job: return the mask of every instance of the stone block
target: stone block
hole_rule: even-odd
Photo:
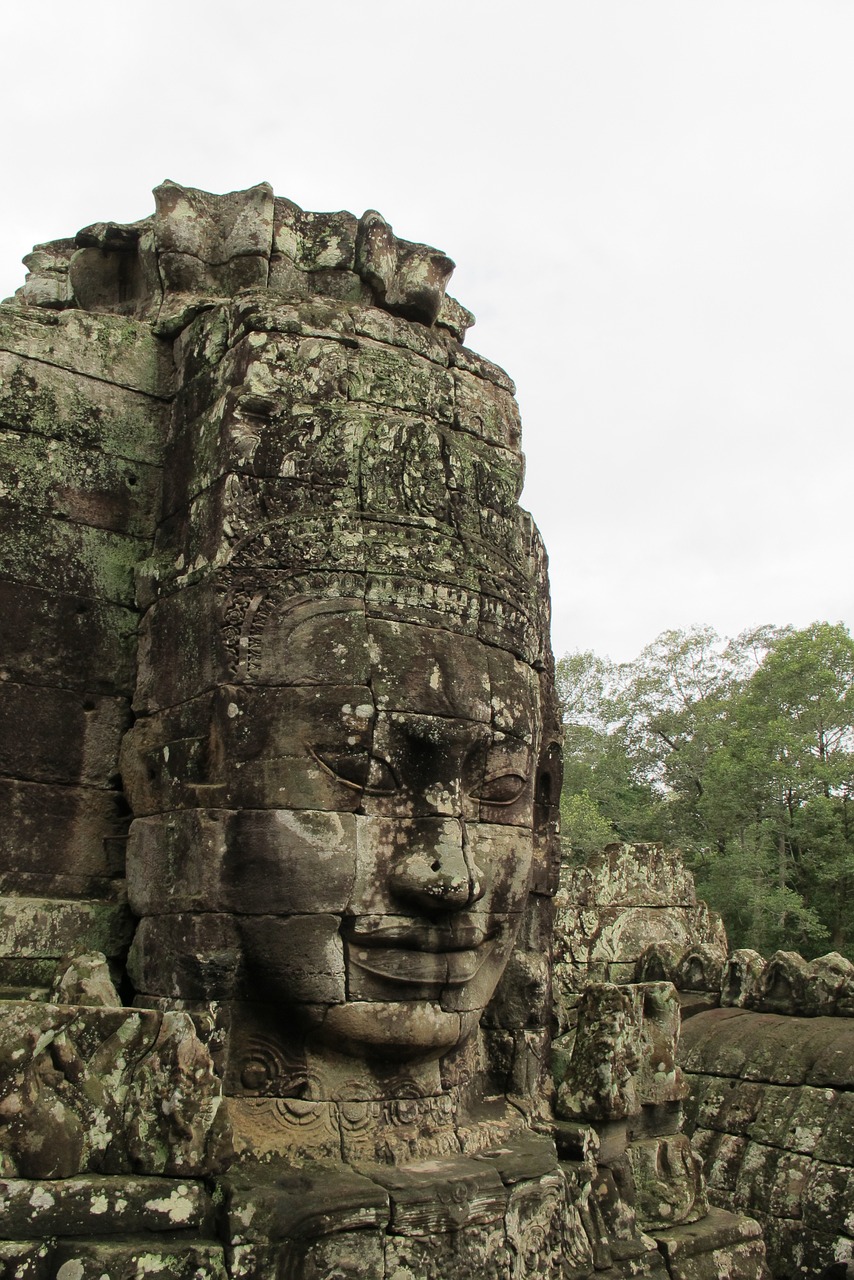
[[[293,476],[263,478],[231,472],[173,511],[158,527],[154,549],[158,572],[158,586],[160,595],[212,574],[235,559],[252,568],[267,567],[311,571],[323,563],[357,571],[364,569],[359,544],[352,531],[357,521],[357,477],[337,485],[334,478],[316,484]],[[326,527],[330,544],[301,545],[299,538],[306,539],[312,527],[319,531]]]
[[[210,1194],[202,1183],[139,1175],[90,1175],[50,1180],[0,1179],[0,1210],[3,1216],[3,1234],[11,1239],[90,1236],[152,1232],[189,1231],[207,1234],[213,1224],[214,1209]]]
[[[272,250],[274,219],[274,195],[269,183],[262,183],[246,190],[217,195],[166,180],[154,190],[156,206],[153,227],[158,255],[175,253],[198,258],[201,262],[217,266],[243,256],[269,256]]]
[[[567,891],[585,905],[611,906],[692,907],[697,905],[692,875],[687,870],[678,851],[666,849],[660,844],[612,843],[581,868],[567,871]]]
[[[332,341],[323,336],[299,336],[281,331],[270,336],[253,332],[242,349],[238,339],[220,374],[246,394],[250,393],[280,407],[307,406],[315,407],[341,402],[399,411],[437,422],[454,422],[455,383],[453,376],[413,350],[364,337],[343,341],[338,333]],[[472,399],[476,402],[482,385],[486,396],[496,393],[491,385],[470,382]],[[298,327],[302,307],[290,312]],[[485,437],[474,422],[469,423],[471,433]],[[335,320],[336,303],[330,302],[330,319]]]
[[[569,1199],[566,1181],[562,1174],[545,1174],[536,1179],[532,1178],[515,1187],[510,1195],[505,1218],[508,1242],[516,1258],[522,1275],[534,1277],[566,1274],[585,1274],[593,1270],[592,1252],[577,1211]]]
[[[811,960],[808,968],[809,984],[807,999],[808,1007],[804,1012],[813,1012],[819,1015],[844,1015],[846,1011],[846,1003],[854,992],[854,964],[837,952],[832,952]]]
[[[149,464],[111,456],[100,450],[84,449],[76,442],[47,440],[29,432],[0,429],[0,489],[9,504],[36,510],[81,524],[140,537],[152,537],[159,504],[160,469]]]
[[[37,1239],[29,1241],[12,1241],[0,1240],[0,1275],[11,1280],[46,1280],[54,1274],[51,1269],[52,1242]]]
[[[764,971],[756,994],[756,1006],[761,1012],[792,1015],[805,1012],[808,999],[809,976],[807,963],[799,953],[791,951],[777,951],[770,959]]]
[[[583,992],[579,1006],[578,1030],[564,1080],[559,1086],[556,1109],[559,1117],[574,1121],[612,1121],[635,1115],[640,1111],[635,1079],[640,1062],[639,1018],[631,992],[608,984],[592,984]]]
[[[443,254],[426,246],[402,240],[395,236],[390,225],[375,210],[368,210],[359,220],[354,249],[354,263],[359,275],[371,286],[379,306],[432,325],[441,309],[446,284],[453,270],[454,263]]]
[[[100,383],[140,392],[152,397],[168,397],[173,390],[174,370],[170,346],[154,336],[148,323],[120,316],[88,314],[76,308],[62,312],[40,313],[19,308],[5,307],[0,312],[0,350],[97,379]]]
[[[207,490],[231,475],[230,489],[242,481],[244,495],[242,506],[248,512],[252,490],[284,488],[278,506],[285,513],[286,481],[295,489],[321,490],[333,486],[342,504],[358,506],[359,455],[362,443],[378,430],[377,418],[387,432],[394,432],[396,418],[341,401],[313,406],[295,394],[297,387],[289,386],[287,394],[264,386],[256,391],[245,382],[232,388],[186,423],[167,448],[163,511],[170,516]],[[427,420],[420,424],[408,419],[410,433],[416,438],[435,430]],[[231,500],[230,520],[236,524],[242,507],[235,496]],[[225,510],[225,500],[220,499],[220,508]]]
[[[244,577],[228,573],[218,574],[156,602],[144,615],[140,628],[139,673],[135,697],[135,710],[151,713],[188,700],[216,685],[251,679],[254,685],[311,686],[326,684],[341,687],[364,686],[371,671],[363,599],[329,600],[294,619],[287,592],[288,582],[280,571],[271,570]]]
[[[169,414],[169,403],[36,360],[7,352],[0,346],[0,419],[6,427],[22,432],[30,432],[42,441],[57,440],[89,450],[100,450],[109,458],[158,465],[161,461]]]
[[[33,1001],[47,998],[56,973],[57,961],[55,957],[0,957],[0,1000]]]
[[[697,1015],[686,1022],[682,1029],[679,1051],[679,1062],[685,1072],[740,1078],[748,1061],[759,1026],[753,1019],[757,1016],[738,1008],[719,1008]]]
[[[854,1262],[854,1240],[847,1236],[807,1227],[802,1220],[787,1220],[757,1212],[756,1216],[762,1225],[766,1246],[769,1269],[773,1276],[800,1275],[835,1276],[839,1274],[836,1270],[826,1272],[825,1268],[842,1266],[842,1276],[845,1276],[844,1264]]]
[[[346,997],[343,943],[340,935],[341,917],[329,914],[314,913],[310,915],[242,917],[238,924],[244,951],[249,989],[263,998],[269,992],[275,1000],[284,992],[296,1004],[341,1004]]]
[[[460,304],[457,300],[446,293],[442,303],[436,323],[437,327],[448,332],[458,343],[464,343],[466,336],[467,330],[475,324],[475,315]],[[500,386],[509,383],[511,388],[515,385],[504,375],[504,383],[499,379],[495,379]],[[460,362],[460,367],[474,367],[474,364],[467,366]],[[494,366],[497,374],[503,374],[501,370]]]
[[[443,333],[435,327],[429,328],[425,326],[391,314],[369,305],[349,308],[354,333],[394,347],[400,347],[424,357],[442,368],[450,368],[450,347]]]
[[[738,1135],[743,1135],[749,1132],[765,1102],[766,1094],[775,1087],[759,1082],[726,1078],[693,1076],[690,1080],[692,1093],[699,1094],[700,1100],[697,1117],[697,1124],[702,1127]]]
[[[134,568],[145,553],[146,543],[138,539],[106,530],[69,522],[53,517],[48,519],[40,512],[20,509],[0,500],[0,552],[5,580],[54,592],[80,596],[132,608],[134,604]]]
[[[707,1130],[696,1130],[692,1137],[692,1146],[703,1161],[704,1173],[710,1194],[717,1202],[734,1203],[737,1181],[748,1139],[744,1136],[739,1136]]]
[[[351,359],[348,371],[347,398],[355,402],[386,407],[449,423],[460,413],[456,408],[456,388],[453,376],[438,369],[429,361],[400,347],[390,348],[383,344],[362,340],[359,345],[357,361]],[[316,362],[328,353],[304,348],[306,360]]]
[[[464,1139],[454,1122],[454,1095],[447,1093],[428,1096],[385,1100],[348,1097],[338,1104],[342,1156],[348,1164],[363,1170],[373,1165],[391,1166],[415,1164],[419,1168],[443,1169],[445,1159],[458,1157]],[[369,1013],[392,1020],[401,1020],[400,1009],[393,1006],[365,1006]],[[353,1093],[352,1079],[347,1092]]]
[[[656,1240],[665,1260],[671,1280],[719,1280],[724,1276],[731,1280],[769,1280],[770,1274],[765,1263],[765,1249],[759,1224],[754,1220],[732,1214],[720,1209],[712,1209],[706,1218],[696,1223],[656,1232]]]
[[[804,1033],[812,1025],[814,1032],[812,1038],[801,1032],[804,1047],[803,1054],[809,1064],[805,1083],[815,1087],[847,1090],[851,1085],[851,1063],[854,1058],[854,1021],[848,1018],[818,1017],[810,1023],[805,1020],[800,1025],[804,1027]]]
[[[281,917],[260,915],[243,917],[208,912],[200,914],[184,913],[144,918],[139,924],[128,960],[128,971],[137,989],[144,994],[180,997],[193,1000],[264,999],[268,990],[275,1001],[282,1002],[284,992],[294,1004],[330,1004],[344,1001],[344,966],[339,917],[326,914]]]
[[[516,948],[511,955],[498,988],[484,1019],[485,1025],[502,1027],[515,1031],[542,1026],[551,986],[547,955],[522,951]]]
[[[764,1087],[762,1102],[755,1120],[749,1127],[749,1135],[752,1140],[809,1155],[815,1152],[822,1139],[828,1120],[839,1097],[835,1090],[804,1087],[796,1089],[769,1085]]]
[[[761,1207],[762,1211],[776,1217],[794,1219],[802,1217],[804,1190],[812,1163],[807,1156],[766,1146],[750,1140],[746,1148],[736,1187],[736,1203],[742,1208]]]
[[[101,952],[85,952],[70,958],[63,958],[59,963],[51,984],[50,1001],[57,1004],[108,1007],[121,1007],[122,1003],[112,979],[112,974],[105,955]]]
[[[0,900],[0,953],[13,957],[61,957],[78,951],[99,951],[110,957],[120,957],[125,953],[133,934],[133,923],[126,904],[120,902],[7,897]]]
[[[468,431],[493,445],[515,452],[520,448],[521,428],[518,407],[511,394],[491,381],[476,377],[463,370],[456,370],[453,375],[454,397],[454,424],[459,430]]]
[[[467,347],[454,343],[448,345],[447,356],[449,367],[466,371],[476,377],[491,382],[514,396],[516,391],[515,383],[501,367]],[[473,315],[470,324],[474,323]]]
[[[803,1187],[802,1212],[804,1223],[815,1230],[849,1235],[854,1246],[854,1168],[829,1165],[815,1159],[808,1169]]]
[[[0,772],[26,781],[106,787],[116,774],[121,739],[131,717],[126,699],[6,682],[0,683]]]
[[[589,950],[589,961],[593,963],[600,959],[612,962],[635,963],[648,946],[650,937],[666,933],[667,939],[680,948],[680,954],[689,943],[697,927],[695,912],[673,911],[666,913],[655,907],[635,907],[609,906],[597,909],[598,923],[596,936],[591,939]]]
[[[820,1138],[814,1153],[817,1159],[826,1162],[850,1167],[854,1166],[854,1142],[851,1137],[854,1133],[854,1093],[846,1090],[838,1092],[834,1103],[828,1105],[825,1114]]]
[[[352,815],[321,811],[268,810],[186,810],[133,821],[128,848],[128,896],[133,910],[140,916],[210,910],[243,914],[289,914],[344,911],[353,892],[356,855],[356,818]]]
[[[137,991],[143,994],[204,1001],[232,999],[241,991],[244,979],[241,946],[234,918],[230,915],[206,913],[200,915],[184,914],[143,918],[137,928],[127,962],[128,973]]]
[[[674,979],[675,984],[680,991],[720,993],[722,972],[726,959],[726,948],[699,943],[689,947],[681,956],[678,962]]]
[[[333,269],[352,270],[355,262],[355,248],[359,222],[353,215],[345,211],[330,213],[317,213],[299,210],[288,201],[280,200],[276,204],[276,217],[274,239],[274,249],[293,258],[304,270]]]
[[[437,1232],[458,1231],[480,1224],[502,1221],[507,1205],[507,1193],[497,1171],[474,1160],[461,1157],[442,1161],[438,1169],[432,1160],[421,1167],[416,1163],[402,1168],[379,1168],[373,1172],[374,1179],[388,1191],[391,1207],[390,1231],[394,1234],[410,1236],[430,1236]]]
[[[197,1037],[187,1013],[8,1001],[0,1004],[0,1110],[6,1122],[0,1129],[0,1169],[10,1179],[65,1179],[88,1173],[132,1173],[194,1178],[219,1172],[230,1155],[229,1134],[220,1107],[220,1089],[209,1054]]]
[[[280,1168],[282,1161],[286,1161],[288,1170],[296,1170],[322,1162],[337,1162],[340,1157],[342,1142],[338,1106],[329,1102],[305,1101],[299,1098],[263,1097],[230,1097],[225,1100],[226,1115],[232,1131],[235,1154],[245,1163],[250,1162]],[[234,1229],[241,1239],[252,1235],[244,1215]],[[266,1202],[259,1196],[257,1222],[262,1223]],[[265,1067],[270,1055],[265,1055]]]
[[[372,339],[379,343],[413,352],[444,368],[449,367],[451,353],[445,337],[437,331],[370,306],[342,306],[326,299],[311,299],[306,302],[270,298],[263,299],[233,300],[231,307],[234,341],[252,332],[259,340],[276,333],[341,341],[353,348],[353,339],[360,336]],[[499,371],[486,360],[474,371],[481,377],[487,369]],[[482,358],[466,353],[476,362]]]
[[[167,1011],[162,1015],[156,1040],[142,1060],[136,1064],[129,1086],[124,1114],[125,1142],[132,1167],[142,1172],[162,1174],[167,1177],[196,1176],[221,1172],[230,1163],[233,1154],[232,1137],[226,1112],[222,1107],[221,1088],[208,1048],[197,1036],[189,1014],[182,1011]]]
[[[0,891],[39,897],[99,897],[108,891],[111,881],[124,874],[124,844],[128,821],[123,794],[114,790],[30,782],[0,778],[0,808],[5,816],[0,831]]]
[[[378,709],[388,711],[407,710],[425,714],[461,717],[488,724],[492,720],[490,672],[484,669],[482,650],[476,640],[439,630],[433,630],[370,619],[367,626],[368,636],[382,645],[380,660],[372,665],[372,688]],[[521,682],[524,678],[521,674],[513,681],[514,672],[508,663],[504,684]]]
[[[138,1280],[142,1277],[159,1276],[166,1280],[198,1280],[202,1276],[207,1280],[228,1280],[223,1247],[215,1242],[186,1240],[177,1240],[141,1235],[134,1238],[92,1241],[78,1240],[62,1240],[57,1243],[51,1263],[58,1268],[54,1273],[56,1280],[102,1280],[105,1275],[111,1280]]]
[[[286,1239],[311,1240],[328,1234],[387,1226],[390,1214],[389,1193],[374,1180],[340,1163],[297,1171],[281,1160],[267,1165],[244,1165],[228,1173],[219,1183],[222,1192],[227,1238],[230,1244],[265,1243]]]
[[[369,688],[348,687],[296,688],[249,688],[242,686],[222,686],[215,691],[173,709],[138,719],[123,741],[121,769],[132,810],[140,817],[171,808],[227,808],[355,811],[362,803],[361,788],[351,786],[322,761],[330,748],[351,757],[358,747],[366,751],[375,710]]]
[[[73,304],[73,293],[68,280],[68,267],[75,250],[75,240],[67,238],[37,245],[22,260],[28,269],[25,284],[16,292],[16,296],[25,306],[52,308],[59,310]]]
[[[222,638],[223,613],[227,605],[228,584],[219,582],[215,576],[155,602],[144,613],[139,623],[137,677],[134,690],[134,709],[137,714],[148,715],[198,697],[217,684],[226,683],[234,676],[234,662]]]
[[[381,1232],[369,1229],[336,1232],[314,1239],[283,1242],[275,1252],[275,1265],[280,1269],[276,1271],[261,1262],[253,1271],[233,1270],[234,1279],[252,1276],[252,1280],[262,1280],[275,1274],[292,1277],[296,1280],[311,1280],[315,1277],[369,1277],[385,1275],[386,1243]],[[241,1245],[239,1266],[243,1267],[243,1249]],[[256,1254],[260,1256],[261,1248],[256,1246]]]
[[[636,982],[663,981],[676,983],[679,965],[684,950],[680,942],[669,939],[660,939],[650,943],[642,952],[635,963],[635,978]]]
[[[639,1027],[639,1062],[635,1083],[637,1099],[641,1106],[657,1108],[665,1104],[680,1103],[686,1096],[688,1089],[676,1060],[681,1021],[679,1001],[672,984],[665,982],[650,982],[627,987],[635,1003],[635,1017]]]
[[[137,614],[129,609],[88,597],[53,593],[32,585],[0,581],[0,665],[6,679],[25,684],[44,684],[67,689],[128,696],[133,692]]]

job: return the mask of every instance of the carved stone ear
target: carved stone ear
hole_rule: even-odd
[[[355,267],[362,279],[371,286],[378,304],[390,311],[432,325],[438,318],[445,296],[445,288],[456,265],[446,255],[427,246],[398,239],[390,226],[376,210],[367,210],[360,219],[356,241]]]
[[[33,250],[22,259],[27,269],[25,284],[16,291],[16,296],[24,305],[60,309],[74,305],[74,297],[68,275],[69,262],[75,251],[75,241],[69,238],[48,242],[34,246]]]

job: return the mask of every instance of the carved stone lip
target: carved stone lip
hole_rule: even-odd
[[[491,941],[485,941],[476,947],[447,950],[423,950],[391,945],[372,945],[364,948],[360,943],[352,941],[346,945],[347,963],[385,982],[419,988],[442,988],[463,986],[471,981],[490,957],[494,949]]]
[[[342,932],[345,941],[360,948],[388,948],[442,954],[475,950],[496,936],[497,928],[488,930],[481,925],[463,918],[442,924],[401,917],[375,916],[361,916],[352,921],[345,921]]]

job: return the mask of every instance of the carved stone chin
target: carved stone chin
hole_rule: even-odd
[[[410,1002],[380,1002],[343,1004],[329,1009],[321,1029],[321,1035],[325,1043],[359,1055],[374,1053],[384,1057],[390,1056],[401,1061],[426,1059],[438,1057],[456,1047],[478,1025],[477,1013],[462,1015],[448,1011],[429,1001]]]

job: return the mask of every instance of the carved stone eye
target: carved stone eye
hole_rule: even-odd
[[[508,772],[485,779],[480,786],[476,798],[484,802],[495,805],[509,805],[519,798],[527,783],[527,779],[514,772]]]
[[[312,753],[325,770],[346,786],[373,795],[390,794],[397,790],[397,782],[389,765],[383,760],[372,755],[367,749],[343,750],[332,748],[313,748]]]

